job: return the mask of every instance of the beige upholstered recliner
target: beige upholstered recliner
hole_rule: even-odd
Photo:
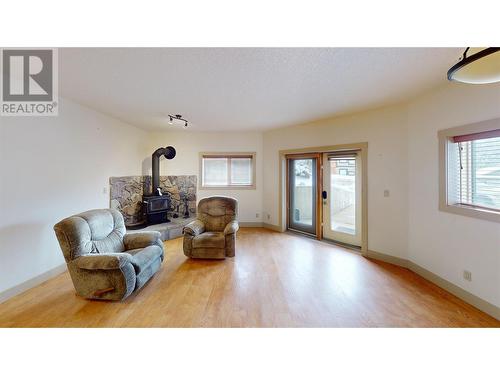
[[[197,212],[197,219],[184,227],[183,251],[185,255],[192,258],[213,259],[223,259],[226,257],[234,257],[235,253],[235,247],[236,233],[239,228],[237,217],[238,203],[236,199],[222,196],[213,196],[199,200]]]
[[[117,210],[109,209],[98,209],[84,212],[67,218],[54,225],[54,229],[62,251],[77,294],[85,298],[93,299],[122,300],[141,287],[160,269],[164,256],[163,244],[160,237],[160,233],[155,231],[146,231],[126,234],[123,216]]]

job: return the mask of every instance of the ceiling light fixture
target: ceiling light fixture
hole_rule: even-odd
[[[188,121],[185,119],[181,117],[183,116],[179,114],[173,115],[168,114],[169,120],[168,124],[172,125],[174,124],[174,120],[180,121],[184,122],[184,127],[187,128],[188,126]]]
[[[459,62],[450,68],[447,74],[448,80],[453,81],[472,84],[483,84],[500,82],[500,52],[500,47],[476,48],[472,51],[469,46],[464,52],[462,57]]]

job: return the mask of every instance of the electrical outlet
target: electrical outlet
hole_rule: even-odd
[[[383,193],[384,197],[389,197],[390,195],[390,191],[386,189]]]
[[[468,281],[472,281],[472,275],[470,271],[466,270],[464,270],[463,273],[463,278]]]
[[[267,214],[267,218],[269,221],[271,217],[270,214]]]
[[[255,217],[258,218],[259,218],[260,214],[259,216],[259,213],[256,213]]]
[[[102,192],[102,194],[107,194],[107,187],[103,187]]]

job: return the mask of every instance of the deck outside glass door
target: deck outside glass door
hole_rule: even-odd
[[[323,156],[323,237],[335,241],[355,246],[361,246],[362,238],[361,218],[362,214],[361,205],[361,163],[360,153],[355,151],[348,152],[328,153]]]
[[[288,219],[287,217],[288,229],[294,230],[314,235],[317,235],[317,215],[318,183],[317,183],[319,155],[314,156],[302,155],[293,155],[287,156],[287,171],[288,187],[287,191],[288,195]]]

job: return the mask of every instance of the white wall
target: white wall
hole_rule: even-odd
[[[109,189],[109,176],[136,175],[141,173],[142,160],[147,153],[147,133],[67,100],[60,99],[59,117],[0,117],[0,292],[4,291],[46,272],[64,263],[63,257],[52,228],[54,224],[63,218],[88,209],[109,207],[109,192],[103,193],[103,187]]]
[[[160,175],[197,175],[199,184],[199,152],[256,152],[256,189],[248,190],[223,189],[219,190],[202,190],[198,188],[197,195],[198,200],[204,197],[217,194],[235,197],[239,202],[239,220],[243,222],[262,222],[262,193],[263,189],[262,168],[262,133],[256,132],[194,132],[182,131],[169,131],[151,134],[150,140],[149,155],[159,147],[174,146],[177,152],[175,159],[167,160],[162,158],[160,162]],[[144,174],[151,174],[150,164],[145,164]]]
[[[409,140],[408,144],[409,160],[409,260],[495,305],[500,307],[500,227],[498,223],[438,211],[438,130],[459,126],[500,117],[500,85],[463,85],[451,83],[440,89],[411,102],[409,106]],[[465,281],[462,276],[464,268],[472,272],[472,282]]]
[[[406,258],[407,252],[408,209],[407,164],[407,122],[405,105],[390,108],[366,112],[356,115],[336,118],[298,126],[273,130],[264,133],[264,155],[265,159],[263,203],[265,221],[273,225],[278,225],[279,163],[279,150],[352,143],[368,142],[368,245],[369,249],[400,257]],[[384,189],[390,190],[390,197],[384,198],[383,193]],[[267,213],[271,218],[267,221]]]

